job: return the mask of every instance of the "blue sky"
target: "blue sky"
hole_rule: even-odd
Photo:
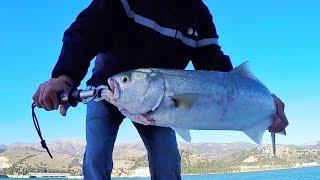
[[[287,130],[288,136],[278,136],[278,143],[295,144],[301,144],[308,141],[320,140],[320,119],[318,114],[320,109],[320,73],[318,69],[320,56],[320,22],[320,2],[312,0],[301,1],[289,0],[278,1],[274,0],[265,1],[247,0],[242,1],[224,0],[206,0],[205,2],[213,15],[216,26],[220,36],[220,43],[225,53],[230,55],[235,66],[246,60],[250,61],[253,73],[287,104],[286,111],[290,124]],[[0,59],[1,85],[0,92],[2,96],[0,106],[0,144],[8,144],[14,142],[39,142],[32,123],[30,105],[32,101],[31,97],[39,84],[48,79],[59,54],[63,32],[70,24],[79,12],[89,4],[89,0],[67,1],[44,1],[31,0],[27,1],[3,1],[0,7],[1,26],[0,31]],[[60,117],[57,111],[48,112],[38,109],[37,111],[44,137],[49,141],[59,139],[70,138],[85,139],[85,105],[80,105],[70,110],[67,117]],[[230,142],[239,141],[250,142],[252,141],[241,132],[224,131],[192,131],[193,142]],[[137,141],[141,139],[133,126],[127,118],[121,126],[118,136],[117,142]],[[270,139],[267,133],[264,139],[264,143],[269,143]],[[85,87],[85,80],[80,87]],[[89,78],[91,73],[88,74],[85,79]]]

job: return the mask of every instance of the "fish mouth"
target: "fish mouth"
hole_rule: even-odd
[[[113,100],[115,100],[119,98],[120,96],[120,87],[118,82],[113,78],[108,78],[108,84],[110,88],[110,90],[112,94]]]

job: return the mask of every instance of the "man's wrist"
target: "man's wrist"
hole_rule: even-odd
[[[74,81],[68,76],[66,75],[61,75],[57,78],[60,80],[62,80],[66,82],[66,84],[67,84],[71,87],[75,86],[74,85]]]

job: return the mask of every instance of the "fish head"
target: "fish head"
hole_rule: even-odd
[[[124,109],[129,113],[133,115],[144,114],[155,109],[156,106],[158,106],[164,94],[164,81],[161,75],[157,74],[150,69],[137,69],[117,74],[113,76],[108,79],[108,83],[110,87],[111,93],[110,102],[114,105],[123,110]]]

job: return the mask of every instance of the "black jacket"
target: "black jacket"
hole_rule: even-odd
[[[87,72],[91,60],[99,53],[93,72],[93,75],[87,84],[96,86],[101,84],[105,84],[108,77],[117,73],[131,69],[151,67],[158,68],[184,69],[190,60],[196,69],[227,71],[232,70],[232,65],[228,56],[224,55],[220,48],[217,41],[218,37],[210,12],[204,3],[200,0],[93,0],[91,4],[83,11],[66,31],[64,35],[62,50],[57,63],[52,73],[52,77],[57,77],[62,74],[70,76],[78,86]]]

